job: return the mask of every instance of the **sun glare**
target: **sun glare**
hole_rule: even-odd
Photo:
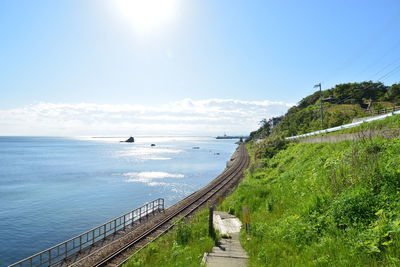
[[[138,31],[146,32],[162,28],[169,23],[170,23],[177,17],[178,9],[178,4],[179,0],[113,0],[112,3],[115,7],[120,18],[130,24]]]

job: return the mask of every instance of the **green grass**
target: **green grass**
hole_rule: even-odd
[[[233,193],[218,207],[242,218],[242,209],[246,204],[250,209],[251,215],[250,232],[241,232],[241,242],[248,253],[250,266],[400,266],[400,139],[366,138],[356,142],[349,142],[314,144],[292,143],[271,158],[256,158],[255,144],[248,145],[251,162],[244,180]],[[134,256],[125,266],[200,266],[204,252],[210,251],[216,242],[208,236],[208,210],[202,210],[189,222],[179,223],[177,227]],[[375,129],[398,128],[400,115],[369,124],[360,130]]]
[[[204,252],[209,252],[215,244],[215,240],[208,236],[208,210],[202,210],[193,217],[191,221],[184,220],[180,222],[169,232],[161,237],[141,251],[133,256],[124,266],[126,267],[147,266],[174,266],[178,267],[185,266],[200,266]]]
[[[400,127],[400,115],[394,115],[381,120],[378,120],[367,123],[363,123],[359,126],[342,130],[335,133],[352,133],[364,131],[369,130],[376,130],[395,129],[399,129]]]
[[[349,128],[329,133],[320,134],[307,137],[305,138],[312,138],[318,136],[328,136],[341,134],[356,133],[360,133],[365,132],[369,130],[376,131],[380,131],[384,130],[389,131],[393,131],[397,133],[399,132],[400,124],[400,116],[399,114],[397,115],[391,116],[381,120],[378,120],[367,123],[362,123],[361,125],[351,128]]]
[[[333,144],[290,144],[287,149],[281,151],[271,159],[253,160],[244,180],[235,192],[224,201],[222,208],[242,218],[242,205],[249,205],[251,212],[251,222],[249,234],[242,232],[241,241],[250,256],[249,266],[400,266],[400,140],[368,139],[356,143],[344,142]]]

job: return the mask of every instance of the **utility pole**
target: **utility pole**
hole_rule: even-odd
[[[320,107],[321,123],[321,129],[324,129],[324,120],[323,107],[322,94],[322,90],[321,83],[318,84],[314,86],[314,88],[318,88],[319,86],[320,96]]]

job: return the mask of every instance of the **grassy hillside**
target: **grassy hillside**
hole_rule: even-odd
[[[291,108],[275,128],[271,129],[268,121],[264,120],[262,127],[252,134],[253,139],[268,136],[262,142],[251,141],[247,144],[252,163],[246,172],[246,177],[234,192],[218,207],[242,218],[242,206],[249,206],[251,215],[250,231],[241,233],[241,242],[250,256],[249,266],[400,266],[400,139],[364,138],[354,142],[349,141],[332,144],[320,144],[288,143],[284,136],[312,131],[320,128],[318,101],[319,92],[302,99],[298,106]],[[207,210],[203,210],[195,216],[192,221],[178,224],[176,228],[134,256],[125,266],[200,266],[203,253],[211,250],[216,241],[207,235]],[[323,92],[325,97],[331,95],[336,99],[343,97],[342,103],[325,104],[325,119],[326,127],[331,127],[351,121],[355,117],[365,117],[366,98],[375,102],[369,108],[377,108],[398,104],[400,97],[400,85],[388,87],[374,83],[361,84],[344,84]],[[398,130],[400,126],[400,115],[345,130],[347,132],[391,129]],[[349,95],[355,99],[349,101]]]
[[[250,134],[250,139],[264,138],[269,135],[286,137],[310,132],[324,128],[328,128],[351,122],[355,118],[368,116],[367,110],[371,111],[378,110],[385,108],[390,108],[396,105],[400,105],[400,84],[394,84],[390,86],[386,86],[382,83],[366,82],[360,83],[352,83],[340,84],[330,89],[322,91],[322,95],[324,110],[324,124],[321,123],[320,102],[321,93],[318,91],[304,98],[295,106],[289,109],[287,113],[280,118],[280,122],[271,131],[271,122],[266,119],[261,121],[261,127]]]
[[[336,144],[290,144],[271,158],[253,158],[245,180],[238,188],[223,204],[223,208],[241,217],[242,205],[250,206],[252,221],[249,234],[242,232],[242,242],[250,256],[250,266],[400,266],[400,140],[367,139],[356,143],[344,142]]]
[[[328,136],[344,134],[353,133],[359,133],[360,136],[370,136],[371,132],[378,136],[382,132],[386,133],[386,137],[395,137],[400,136],[400,115],[399,114],[387,117],[383,119],[361,124],[358,126],[344,129],[328,133],[324,133],[307,137],[305,138],[313,138],[317,136]]]
[[[400,139],[367,138],[356,142],[344,142],[333,144],[295,144],[281,143],[276,140],[270,144],[268,153],[256,153],[261,149],[252,143],[248,144],[252,162],[246,174],[246,178],[233,193],[218,207],[242,218],[242,209],[245,205],[250,208],[251,220],[249,233],[242,231],[241,238],[242,244],[250,256],[249,266],[400,266]],[[215,241],[207,235],[207,210],[202,210],[192,221],[179,224],[177,228],[161,238],[136,255],[126,266],[199,266],[204,252],[210,251]],[[383,126],[399,127],[399,120],[397,116],[370,126],[374,128]]]

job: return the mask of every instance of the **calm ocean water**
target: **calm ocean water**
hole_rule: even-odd
[[[134,144],[118,143],[124,138],[65,138],[43,137],[0,137],[0,267],[9,264],[61,242],[158,197],[164,197],[167,207],[208,183],[220,173],[236,147],[235,140],[218,140],[206,137],[137,137]],[[153,142],[156,146],[150,147]]]

